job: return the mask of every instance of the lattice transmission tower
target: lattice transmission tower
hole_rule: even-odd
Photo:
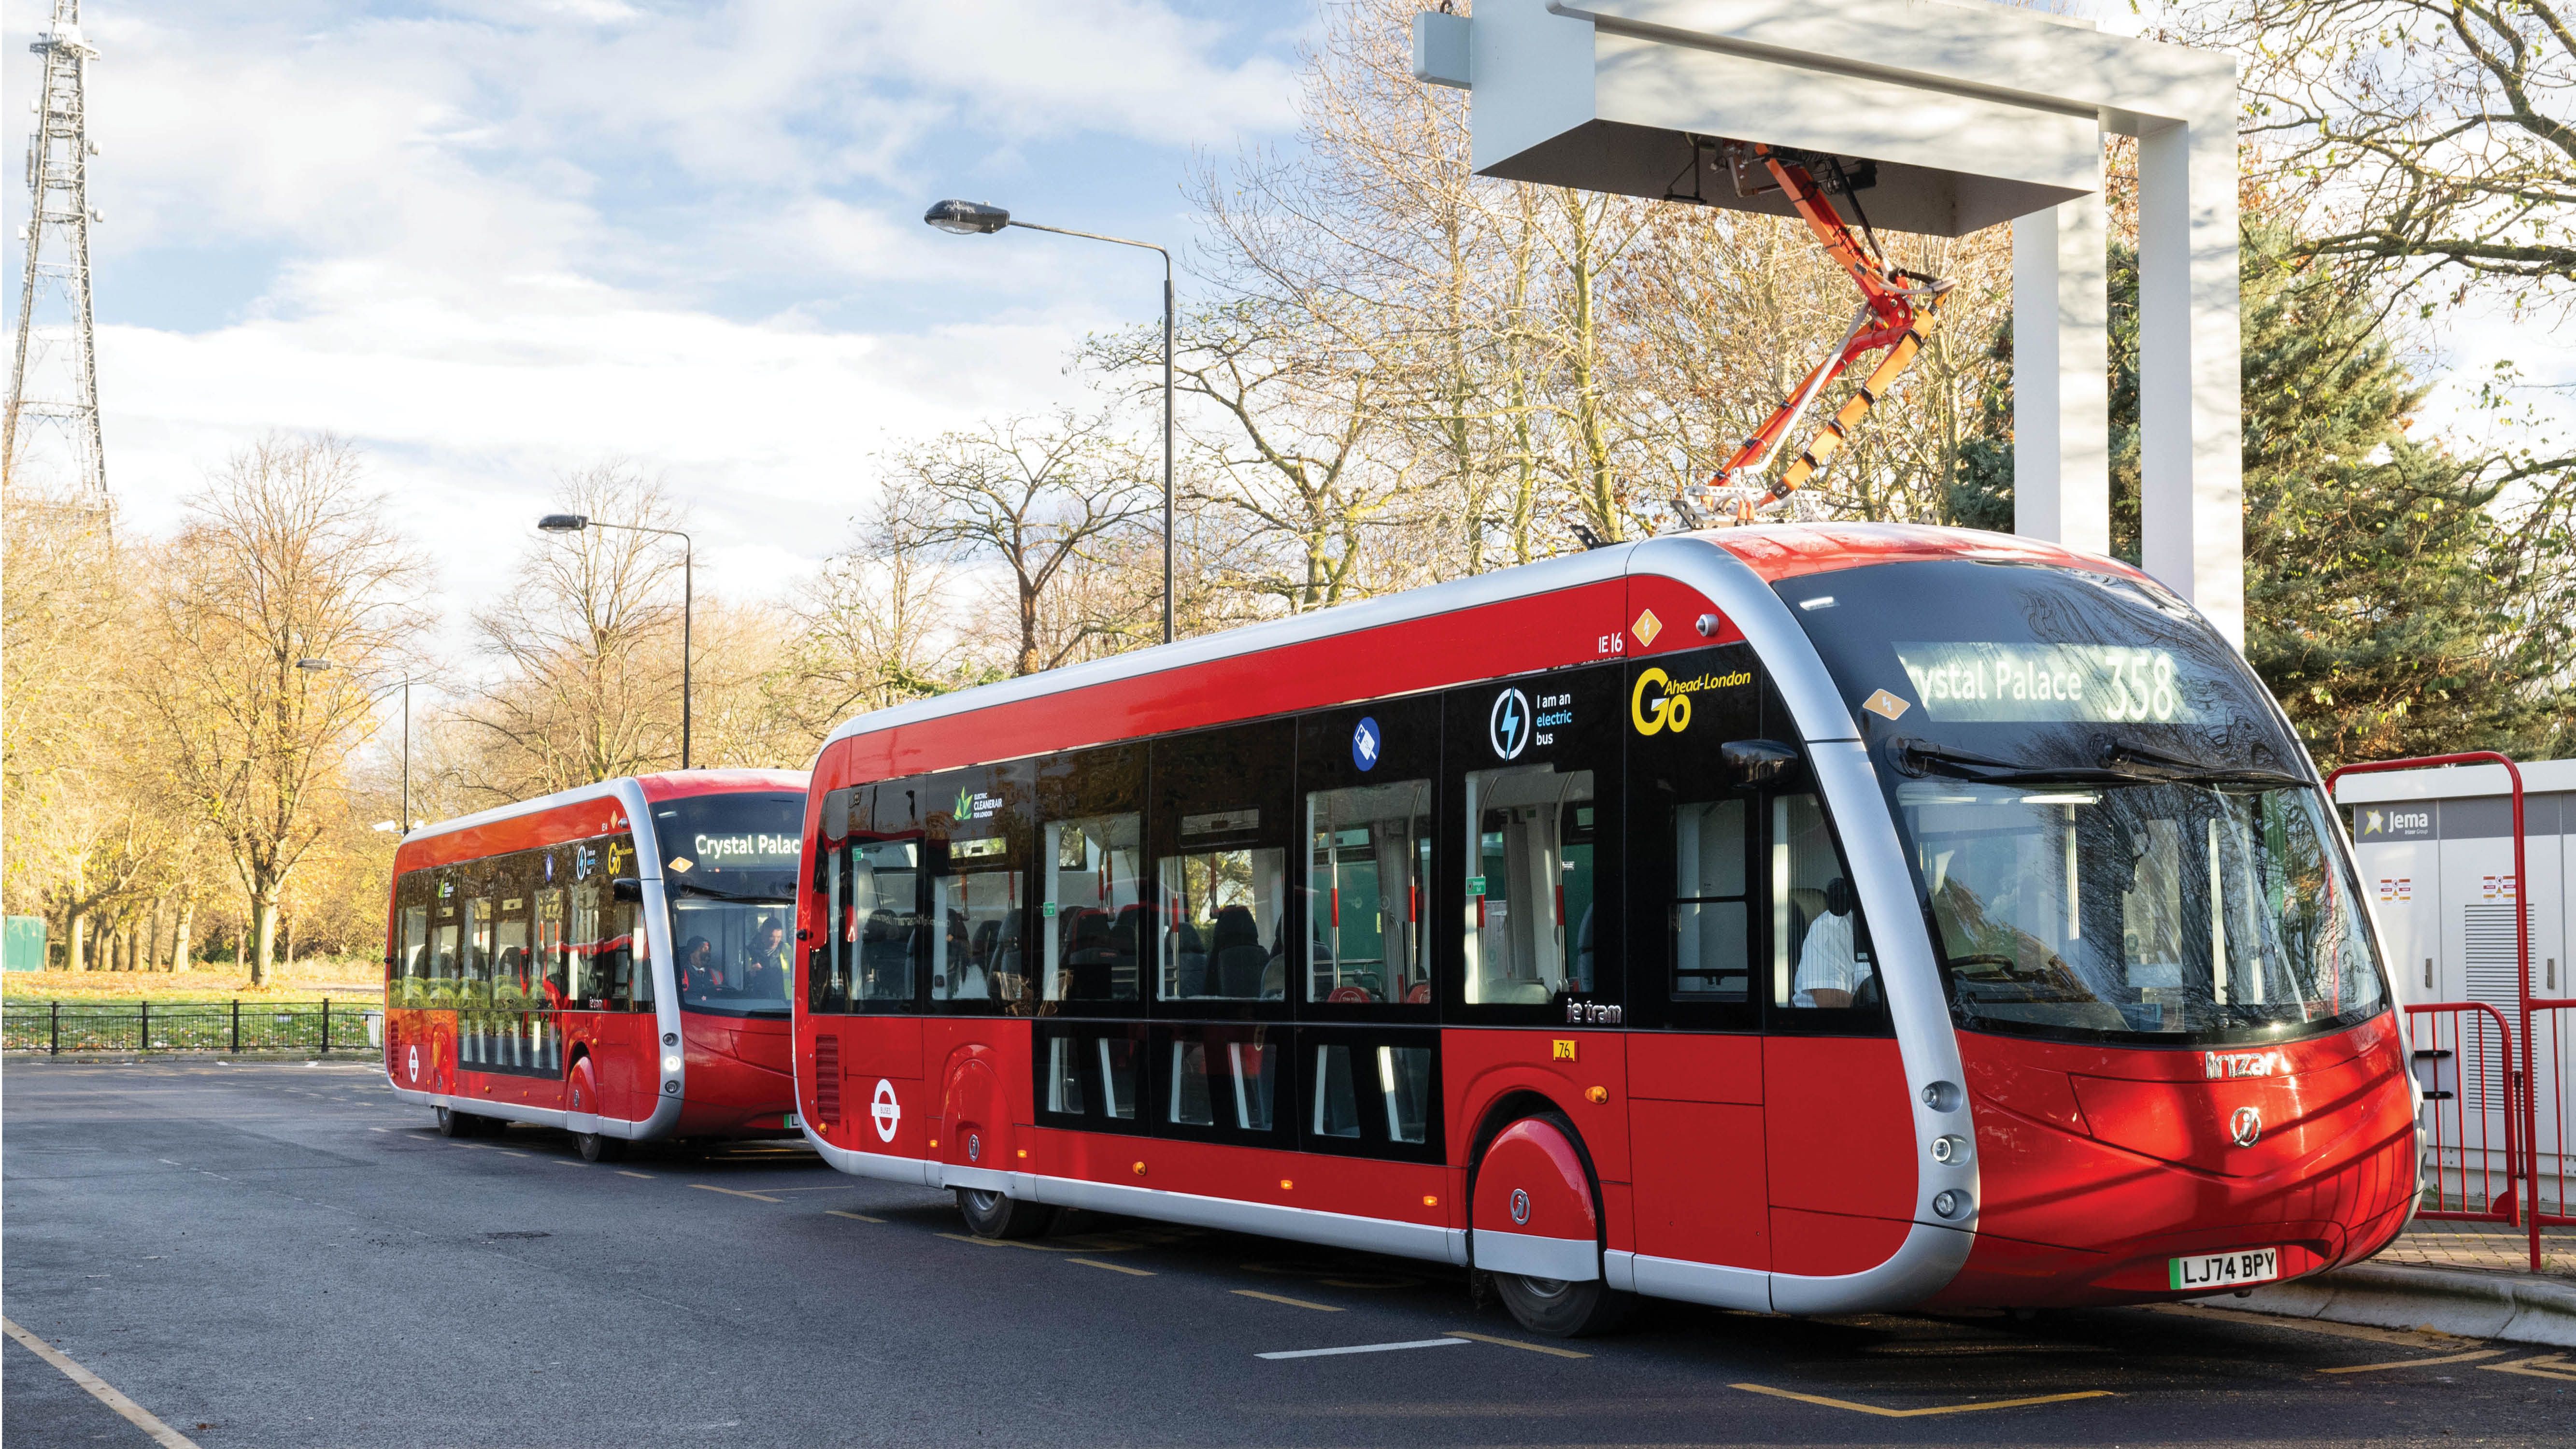
[[[24,243],[24,271],[11,386],[0,450],[9,481],[19,481],[22,465],[33,464],[78,484],[78,498],[101,508],[108,503],[97,397],[88,228],[99,218],[86,201],[87,166],[98,149],[86,135],[86,65],[99,54],[83,37],[79,27],[80,0],[53,0],[52,27],[29,47],[43,60],[43,82],[27,157],[31,210],[20,235]]]

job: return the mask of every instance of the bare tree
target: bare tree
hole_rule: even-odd
[[[1004,574],[999,591],[1011,615],[1010,674],[1025,675],[1062,664],[1112,639],[1134,636],[1153,601],[1093,596],[1075,617],[1049,614],[1050,594],[1067,571],[1155,510],[1159,498],[1153,467],[1116,430],[1110,413],[1079,415],[1067,410],[1050,419],[1014,417],[973,430],[953,432],[890,456],[892,471],[918,492],[927,511],[919,541],[947,546],[962,563],[995,566]]]
[[[682,585],[668,539],[621,529],[587,529],[532,541],[508,590],[474,621],[484,650],[501,662],[501,676],[461,711],[471,743],[458,783],[469,798],[487,806],[677,763]],[[627,464],[609,461],[566,476],[552,500],[558,510],[652,528],[678,528],[684,519],[661,485]]]
[[[253,917],[253,984],[265,983],[275,952],[279,904],[288,881],[321,837],[352,751],[374,725],[363,678],[397,664],[411,626],[419,566],[385,520],[382,499],[364,489],[359,452],[335,438],[277,435],[243,450],[194,498],[152,600],[159,680],[141,696],[157,720],[178,784],[228,851]],[[338,668],[316,673],[297,667],[306,658],[328,658]]]
[[[851,540],[807,581],[792,605],[797,637],[787,661],[786,694],[796,702],[791,707],[817,739],[848,714],[889,707],[976,681],[954,613],[957,570],[931,536],[930,502],[916,481],[897,478],[880,490],[866,514],[854,522]]]
[[[2406,285],[2448,277],[2462,285],[2540,283],[2568,303],[2576,276],[2576,26],[2557,0],[2220,0],[2185,14],[2187,37],[2233,50],[2246,62],[2242,85],[2250,177],[2274,193],[2275,205],[2295,204],[2306,253]],[[2548,293],[2508,286],[2501,293],[2517,307]]]

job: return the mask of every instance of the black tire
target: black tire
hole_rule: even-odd
[[[1497,1293],[1514,1318],[1526,1331],[1549,1337],[1587,1337],[1611,1332],[1623,1324],[1637,1306],[1635,1294],[1611,1290],[1598,1280],[1571,1282],[1495,1272],[1490,1275]]]
[[[443,1137],[454,1138],[465,1138],[477,1135],[477,1123],[481,1120],[475,1116],[442,1106],[435,1109],[438,1133]]]
[[[1041,1236],[1053,1225],[1056,1215],[1055,1207],[1011,1198],[1002,1192],[962,1188],[955,1189],[956,1200],[967,1227],[978,1237],[994,1239],[1023,1239]]]
[[[623,1159],[626,1155],[627,1143],[625,1139],[607,1137],[594,1133],[576,1133],[576,1147],[584,1161],[595,1163],[612,1163]]]

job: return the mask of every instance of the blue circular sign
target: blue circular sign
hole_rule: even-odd
[[[1363,717],[1358,723],[1353,733],[1351,745],[1353,762],[1363,772],[1373,769],[1381,754],[1381,736],[1379,727],[1373,717]]]

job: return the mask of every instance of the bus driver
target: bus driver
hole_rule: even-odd
[[[1853,913],[1857,898],[1847,878],[1837,876],[1829,882],[1824,892],[1825,913],[1809,924],[1800,952],[1791,1004],[1800,1007],[1840,1008],[1851,1006],[1861,983],[1870,970],[1857,959]]]
[[[784,947],[785,927],[773,918],[755,930],[739,975],[741,993],[756,999],[782,1001],[787,997],[788,962]]]

